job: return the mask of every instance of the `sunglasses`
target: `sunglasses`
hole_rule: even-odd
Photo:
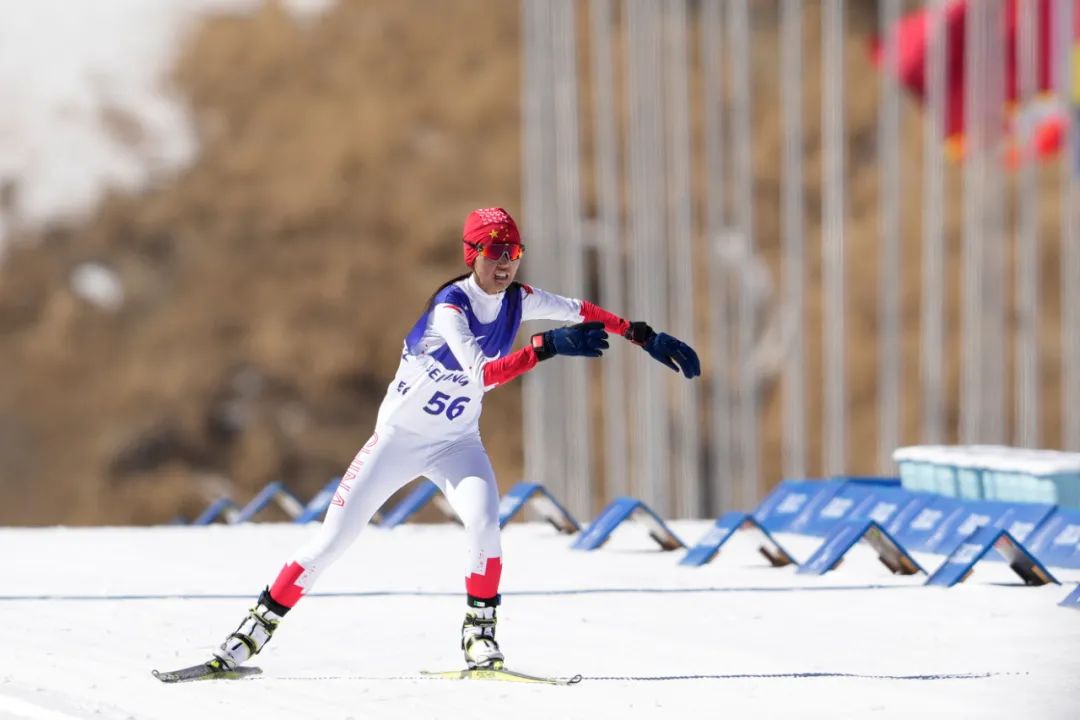
[[[524,252],[524,245],[517,243],[480,243],[473,246],[479,254],[490,260],[498,261],[505,255],[511,261],[516,261],[520,259]]]

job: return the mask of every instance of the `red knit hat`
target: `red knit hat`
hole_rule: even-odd
[[[474,264],[478,254],[474,246],[483,243],[501,243],[520,244],[521,240],[519,231],[514,220],[504,208],[480,208],[471,212],[466,218],[463,230],[463,238],[464,260],[466,265],[471,268]]]

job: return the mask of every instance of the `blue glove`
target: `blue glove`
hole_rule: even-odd
[[[594,321],[554,329],[533,335],[531,339],[531,344],[539,360],[545,360],[556,355],[600,357],[603,350],[608,348],[607,335],[602,322]]]
[[[656,333],[647,323],[638,321],[631,323],[623,337],[642,347],[655,359],[677,372],[681,371],[686,378],[690,379],[700,375],[700,362],[696,353],[690,346],[674,337],[665,333]]]

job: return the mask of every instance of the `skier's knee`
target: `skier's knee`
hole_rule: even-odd
[[[460,518],[466,530],[470,535],[484,537],[498,536],[500,531],[499,520],[497,514],[479,511],[462,514]]]

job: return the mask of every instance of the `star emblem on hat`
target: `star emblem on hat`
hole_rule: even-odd
[[[494,240],[498,239],[499,235],[499,230],[497,229],[492,229],[489,233],[489,237],[493,240]]]

